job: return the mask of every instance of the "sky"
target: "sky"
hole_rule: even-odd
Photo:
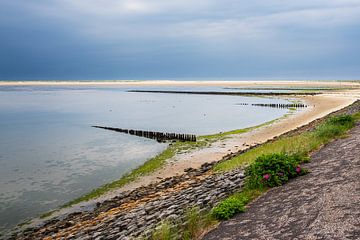
[[[322,79],[360,79],[360,0],[226,0],[218,1],[210,0],[35,0],[0,0],[0,80],[88,80],[105,79],[109,80],[134,79]]]

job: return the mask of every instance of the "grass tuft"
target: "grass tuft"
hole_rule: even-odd
[[[155,228],[150,239],[155,240],[164,239],[176,239],[187,240],[200,239],[203,233],[217,223],[217,221],[211,214],[207,213],[201,212],[198,207],[193,207],[188,209],[187,209],[184,217],[180,217],[179,219],[175,219],[172,221],[164,220],[159,226]]]
[[[243,187],[245,188],[240,192],[234,194],[217,204],[211,211],[211,215],[215,218],[219,220],[226,220],[238,213],[244,212],[245,210],[245,206],[251,201],[257,197],[261,195],[261,194],[264,190],[263,188],[255,189],[247,187]]]
[[[186,211],[185,219],[185,223],[180,235],[182,234],[181,239],[185,240],[198,239],[200,238],[204,231],[204,229],[207,229],[217,223],[215,219],[211,214],[205,213],[200,212],[199,208],[195,207],[191,208]]]
[[[174,234],[175,234],[172,229],[173,229],[173,227],[171,223],[167,221],[163,221],[160,226],[156,229],[155,230],[152,235],[151,239],[154,240],[171,240],[175,238]]]

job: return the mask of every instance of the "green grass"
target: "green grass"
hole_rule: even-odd
[[[227,171],[248,165],[254,162],[256,158],[264,154],[277,153],[301,154],[306,155],[335,138],[343,136],[353,125],[354,121],[358,121],[360,117],[360,113],[354,114],[356,115],[344,117],[350,120],[342,124],[336,121],[338,119],[344,116],[330,118],[319,126],[312,132],[305,132],[298,135],[287,137],[283,137],[275,141],[267,143],[246,152],[227,161],[222,162],[215,165],[214,170],[217,171]]]
[[[151,237],[152,240],[173,240],[175,237],[175,233],[173,230],[173,225],[169,222],[167,221],[163,221],[160,226],[154,231]]]
[[[150,239],[155,240],[164,239],[176,239],[187,240],[198,239],[205,230],[219,222],[209,213],[200,212],[199,208],[193,207],[186,210],[184,218],[175,219],[171,221],[166,220],[158,225],[152,233],[152,235]]]
[[[57,211],[54,210],[52,211],[51,211],[41,214],[39,217],[42,219],[46,218],[50,216],[55,212]],[[24,224],[22,225],[24,225],[28,224],[26,223]]]
[[[217,223],[216,219],[210,214],[208,213],[201,213],[199,209],[199,208],[194,207],[189,209],[186,212],[185,219],[185,223],[183,227],[180,231],[181,239],[186,240],[197,239],[200,237],[204,230]]]
[[[245,206],[254,199],[261,195],[265,190],[265,188],[253,189],[254,188],[245,187],[242,191],[234,194],[230,196],[216,205],[211,211],[210,214],[215,218],[221,220],[226,220],[238,213],[244,212],[245,210]]]

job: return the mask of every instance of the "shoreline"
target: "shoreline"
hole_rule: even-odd
[[[349,105],[357,99],[360,99],[360,94],[359,90],[355,91],[348,90],[346,91],[327,92],[314,96],[284,96],[281,98],[304,101],[309,105],[316,105],[287,117],[279,119],[269,125],[262,126],[249,132],[232,134],[228,137],[212,143],[209,147],[196,149],[186,153],[178,154],[168,160],[162,168],[155,171],[149,175],[143,176],[133,181],[118,189],[113,190],[98,197],[85,202],[81,202],[70,207],[61,209],[48,217],[30,222],[36,224],[57,216],[62,216],[77,211],[83,211],[90,208],[98,202],[103,202],[117,195],[121,194],[121,192],[133,190],[143,186],[158,182],[166,178],[175,176],[183,173],[186,168],[198,168],[204,163],[221,160],[225,156],[231,153],[244,150],[254,145],[262,143],[277,136],[297,128],[337,110]]]
[[[210,146],[203,148],[199,148],[185,153],[181,153],[167,159],[165,164],[160,168],[147,175],[141,176],[116,189],[113,189],[95,198],[77,203],[59,209],[55,209],[55,212],[50,212],[49,216],[31,222],[36,225],[54,217],[64,216],[77,211],[82,211],[93,208],[99,202],[103,202],[121,194],[123,192],[130,191],[159,182],[164,179],[183,174],[186,169],[192,168],[196,169],[205,163],[219,161],[231,153],[235,153],[263,143],[280,135],[300,127],[325,116],[333,112],[341,109],[351,104],[360,98],[359,90],[354,96],[340,93],[329,93],[313,96],[289,96],[284,99],[302,101],[308,105],[313,106],[285,117],[273,121],[269,124],[262,125],[258,128],[253,127],[252,131],[231,134],[210,144]]]
[[[174,224],[178,221],[182,222],[191,221],[187,214],[188,210],[194,205],[199,207],[198,213],[205,211],[205,214],[209,212],[215,204],[228,198],[231,194],[242,190],[244,186],[244,170],[241,166],[228,171],[221,171],[214,175],[213,168],[217,163],[213,162],[202,165],[199,169],[192,169],[181,175],[165,179],[157,184],[153,184],[125,193],[107,201],[97,205],[93,212],[82,211],[69,215],[57,220],[54,219],[46,222],[45,225],[28,229],[24,232],[13,233],[15,238],[24,239],[30,239],[28,237],[50,239],[90,237],[95,238],[104,234],[111,239],[115,237],[125,238],[130,236],[135,237],[144,237],[147,239],[152,236],[152,231],[162,226],[160,221],[175,221]],[[296,129],[288,134],[281,135],[280,137],[291,138],[298,134],[303,135],[310,131],[316,131],[316,126],[323,124],[325,119],[331,116],[345,114],[353,114],[357,113],[357,119],[359,119],[359,101],[349,106],[310,123],[301,128]],[[269,144],[277,143],[278,139],[272,139],[243,154],[249,153]],[[201,229],[202,233],[206,232],[209,228]],[[323,140],[323,144],[328,141]],[[322,145],[318,145],[317,149]],[[228,162],[226,160],[221,163]]]

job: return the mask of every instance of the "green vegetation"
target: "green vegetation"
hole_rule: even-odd
[[[301,134],[287,137],[283,137],[275,141],[269,142],[248,151],[227,161],[219,163],[214,167],[215,171],[227,171],[236,168],[248,165],[254,162],[256,158],[264,154],[279,153],[296,154],[305,156],[317,149],[324,144],[330,142],[333,138],[342,136],[353,126],[355,121],[360,118],[360,114],[353,115],[339,116],[330,118],[320,125],[313,131],[309,132],[305,132]]]
[[[218,222],[213,218],[211,214],[205,214],[200,212],[198,208],[191,208],[186,211],[185,218],[182,220],[174,220],[174,222],[166,221],[162,222],[155,230],[152,234],[151,239],[155,240],[164,239],[180,239],[184,240],[199,239],[204,230],[212,226]]]
[[[353,116],[349,115],[345,115],[341,116],[335,117],[329,119],[326,124],[321,125],[318,127],[316,133],[315,131],[316,136],[325,142],[329,141],[327,140],[341,135],[353,126],[355,122],[355,118]]]
[[[173,226],[170,222],[166,221],[165,222],[161,222],[163,223],[153,232],[151,239],[156,240],[170,240],[174,239],[175,232],[172,230]]]
[[[56,212],[56,210],[52,210],[54,211],[51,211],[41,214],[39,217],[42,219],[46,218],[50,216],[55,212]],[[26,224],[25,222],[24,226]]]
[[[208,228],[218,222],[212,217],[212,215],[204,213],[200,213],[199,208],[191,208],[187,210],[185,217],[185,224],[182,230],[182,235],[181,239],[185,240],[198,239],[199,237],[202,233],[204,229]]]
[[[242,192],[236,193],[222,201],[211,210],[211,215],[215,218],[221,220],[226,220],[230,218],[236,214],[245,211],[245,206],[251,201],[260,195],[265,190],[263,189],[252,189],[247,187],[243,187],[245,188],[241,191]]]
[[[26,219],[28,220],[25,220],[18,224],[17,226],[21,227],[27,225],[31,222],[31,219]]]
[[[215,218],[220,219],[224,219],[224,220],[228,219],[234,215],[238,213],[246,211],[245,210],[245,204],[243,200],[248,200],[241,197],[239,198],[232,196],[221,202],[212,210],[212,214]]]
[[[289,179],[306,173],[306,171],[300,167],[300,164],[309,160],[309,158],[296,154],[290,155],[283,153],[272,153],[274,154],[263,155],[258,157],[250,166],[246,168],[245,174],[247,177],[246,185],[250,188],[260,189],[266,187],[272,187],[279,186],[287,182]]]
[[[299,155],[290,155],[283,153],[273,153],[275,154],[262,155],[257,158],[254,163],[247,167],[245,172],[246,178],[244,189],[240,192],[233,195],[222,201],[212,209],[211,213],[216,219],[223,220],[229,219],[238,213],[245,211],[245,206],[252,200],[258,196],[268,188],[281,185],[287,182],[289,179],[306,173],[307,171],[301,168],[299,164],[309,160]]]
[[[291,178],[304,174],[308,171],[300,167],[300,164],[309,161],[308,154],[314,150],[336,138],[344,136],[348,130],[354,126],[355,122],[360,120],[360,113],[352,115],[344,115],[332,117],[326,120],[312,131],[303,133],[295,136],[284,137],[256,148],[215,166],[215,170],[222,171],[230,170],[248,164],[245,170],[246,180],[245,185],[242,191],[231,196],[221,202],[212,209],[211,213],[215,218],[220,220],[229,219],[237,213],[245,211],[245,207],[248,203],[270,187],[274,187],[284,184]]]

